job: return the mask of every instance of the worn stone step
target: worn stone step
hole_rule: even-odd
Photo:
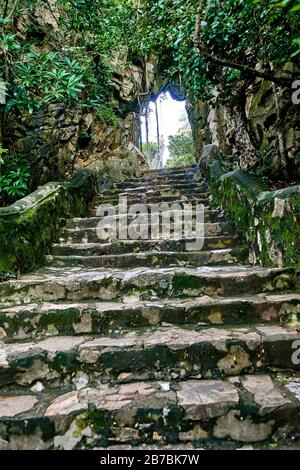
[[[144,185],[142,184],[151,185],[157,185],[165,184],[171,186],[178,184],[194,183],[199,184],[207,184],[207,182],[203,180],[204,181],[195,180],[195,172],[190,172],[188,173],[181,173],[149,175],[145,175],[140,178],[134,178],[122,181],[111,185],[120,188],[125,188],[136,187],[136,185]],[[105,186],[101,186],[100,189],[106,189]]]
[[[173,252],[185,252],[189,243],[196,243],[196,238],[184,238],[182,239],[177,239],[141,240],[117,240],[106,243],[78,243],[66,243],[54,244],[52,252],[54,256],[70,256],[74,255],[79,256],[96,256],[118,254],[133,254],[148,251],[155,251],[164,252],[168,251]],[[229,235],[228,236],[206,237],[203,241],[203,250],[211,250],[226,249],[235,246],[238,238]]]
[[[58,449],[62,450],[106,448],[112,446],[136,446],[143,445],[145,449],[157,448],[158,444],[165,449],[177,448],[184,449],[190,444],[212,446],[214,442],[219,445],[223,441],[229,444],[264,442],[273,438],[277,442],[293,437],[299,430],[299,383],[297,378],[286,377],[285,384],[279,383],[271,375],[245,375],[234,382],[215,380],[193,380],[174,382],[139,382],[115,385],[101,384],[93,388],[83,387],[79,390],[54,390],[50,393],[45,391],[38,393],[33,391],[5,393],[0,399],[0,428],[1,448],[7,450],[21,450]]]
[[[0,322],[3,340],[8,341],[58,335],[101,334],[120,329],[175,324],[179,325],[188,324],[214,325],[245,324],[280,322],[285,324],[290,323],[300,322],[300,295],[293,294],[277,295],[260,294],[255,296],[244,296],[228,298],[203,296],[199,298],[184,300],[161,300],[150,302],[143,302],[133,299],[121,303],[115,302],[77,302],[57,304],[53,303],[33,304],[22,306],[0,309]]]
[[[108,190],[102,190],[103,194],[108,193],[110,194],[114,192],[139,193],[150,191],[165,191],[174,190],[178,191],[183,190],[198,190],[204,192],[208,192],[209,188],[208,184],[204,183],[200,183],[191,181],[185,182],[181,182],[173,184],[169,184],[157,182],[153,182],[148,180],[142,180],[132,184],[128,186],[127,182],[120,183],[115,185]]]
[[[116,183],[116,187],[121,189],[134,188],[142,185],[155,186],[166,185],[170,187],[176,187],[176,185],[189,184],[202,184],[208,187],[207,183],[203,181],[204,182],[195,181],[193,174],[183,177],[182,175],[176,176],[177,175],[171,176],[166,175],[154,176],[150,176],[138,179],[125,180],[124,182]],[[106,190],[107,189],[111,189],[106,186],[101,186],[100,191]],[[113,188],[113,185],[109,186]]]
[[[133,206],[139,204],[143,205],[142,211],[157,212],[157,205],[160,204],[159,208],[159,212],[170,212],[175,211],[186,210],[187,214],[192,211],[189,209],[192,208],[195,212],[197,205],[204,206],[204,212],[212,209],[210,202],[199,199],[189,200],[179,200],[175,198],[175,200],[167,202],[168,201],[162,200],[161,202],[149,201],[145,203],[139,199],[137,203],[135,202],[127,204],[127,210],[133,210]],[[91,217],[95,217],[99,216],[99,208],[102,204],[97,204],[93,202],[90,205],[88,216]],[[105,203],[106,205],[110,205],[114,207],[117,215],[119,212],[119,198],[114,201],[110,201]],[[136,207],[136,211],[141,210]],[[121,211],[124,211],[123,206]],[[106,211],[108,209],[102,208]],[[101,217],[103,212],[101,211]]]
[[[170,168],[156,169],[154,170],[152,169],[144,171],[143,174],[149,176],[170,175],[184,175],[193,174],[195,173],[197,169],[197,165],[195,163],[195,165],[179,167],[177,168]]]
[[[205,193],[198,195],[196,194],[191,197],[184,195],[179,195],[165,196],[159,195],[155,196],[151,195],[143,194],[129,194],[127,197],[127,201],[128,205],[139,204],[160,204],[158,203],[175,204],[177,203],[181,206],[184,202],[187,204],[205,204],[207,207],[210,201],[209,195]],[[94,208],[102,204],[107,204],[118,205],[120,201],[119,196],[97,196],[89,207]]]
[[[142,252],[104,255],[98,254],[88,255],[89,249],[84,255],[84,250],[85,244],[80,244],[82,248],[74,249],[72,254],[69,245],[60,245],[60,250],[56,250],[56,254],[47,257],[48,262],[58,266],[72,267],[77,266],[81,267],[108,268],[112,266],[116,268],[126,268],[142,266],[149,267],[157,267],[184,266],[188,267],[209,266],[220,266],[238,264],[243,262],[247,259],[248,253],[247,248],[233,248],[204,251],[178,252],[174,251],[159,251],[155,250]],[[97,247],[90,249],[90,253],[97,253]],[[65,252],[65,255],[58,255],[57,252]]]
[[[89,217],[87,218],[74,218],[67,221],[66,226],[68,228],[75,228],[82,229],[95,227],[102,221],[104,217]],[[204,221],[207,223],[217,223],[226,222],[227,216],[224,212],[219,210],[213,209],[212,210],[206,209],[204,212]],[[182,214],[182,211],[163,211],[165,217],[170,216],[171,222],[177,214]],[[104,218],[108,221],[111,220],[112,222],[121,220],[119,214],[116,214],[116,217],[113,216],[108,218],[108,215]],[[139,217],[135,214],[128,214],[128,220],[130,223]],[[187,211],[187,216],[196,217],[195,212]],[[151,221],[150,216],[151,206],[148,206],[149,214],[149,222]]]
[[[177,187],[167,186],[159,188],[153,187],[143,187],[123,189],[115,189],[107,191],[103,191],[100,195],[96,196],[98,200],[108,199],[114,197],[127,196],[129,200],[130,198],[139,197],[143,198],[152,196],[153,197],[165,196],[167,197],[172,196],[176,196],[179,198],[183,196],[194,198],[195,197],[208,197],[210,194],[200,186],[199,188],[194,185],[186,184],[185,187]]]
[[[198,297],[203,295],[218,296],[227,296],[255,293],[295,290],[297,278],[293,269],[287,269],[231,266],[215,267],[151,269],[147,268],[141,268],[123,270],[113,269],[100,270],[91,268],[87,269],[73,268],[58,268],[49,266],[31,275],[22,276],[19,280],[12,280],[0,283],[0,306],[4,307],[39,302],[48,302],[98,300],[110,301],[123,299],[129,297],[142,300],[154,300],[166,298]]]
[[[80,228],[67,228],[62,233],[59,242],[62,243],[106,243],[113,240],[118,240],[120,233],[120,225],[122,230],[123,230],[122,224],[121,224],[113,218],[109,218],[111,219],[105,224],[107,228],[107,234],[105,238],[100,238],[105,236],[96,227]],[[150,241],[161,243],[163,238],[172,239],[176,238],[174,231],[178,232],[178,227],[173,222],[168,229],[169,236],[166,235],[166,231],[165,224],[160,221],[159,226],[154,228],[154,230],[150,224],[139,224],[138,222],[130,221],[130,227],[140,233],[145,234],[149,237]],[[204,237],[226,237],[234,233],[233,227],[228,223],[220,222],[222,223],[206,223],[204,227]],[[185,224],[184,229],[186,230],[190,227],[192,231],[196,229],[196,219],[192,219],[190,224]],[[158,231],[158,237],[154,240],[154,234],[157,235],[157,229]],[[100,226],[100,219],[99,221],[99,228]]]
[[[218,378],[237,375],[244,373],[262,372],[274,367],[278,368],[300,370],[300,362],[294,359],[300,355],[300,328],[276,326],[263,324],[252,327],[220,327],[208,328],[193,326],[182,326],[152,327],[114,332],[107,336],[57,336],[40,341],[16,342],[1,346],[0,365],[0,387],[8,388],[17,386],[30,387],[38,380],[46,387],[71,386],[83,373],[87,386],[93,386],[101,381],[129,382],[136,380],[163,380],[195,378]],[[299,351],[295,354],[295,344]]]

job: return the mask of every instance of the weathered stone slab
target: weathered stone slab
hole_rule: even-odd
[[[207,420],[221,415],[230,409],[237,406],[239,402],[239,396],[235,387],[230,383],[219,381],[191,381],[191,380],[182,384],[177,394],[179,405],[183,407],[185,411],[185,419],[189,419],[197,421]]]
[[[0,418],[12,418],[23,413],[30,410],[37,404],[38,400],[35,396],[31,395],[26,396],[6,397],[0,397]]]
[[[249,375],[242,379],[243,387],[252,395],[255,402],[259,407],[259,414],[263,416],[268,414],[277,409],[291,403],[290,400],[283,396],[272,380],[270,376],[263,375],[261,376],[251,376]]]
[[[180,325],[201,323],[209,325],[240,324],[247,322],[248,325],[263,321],[264,323],[282,320],[294,319],[300,312],[300,295],[295,294],[271,296],[262,294],[258,296],[244,296],[227,298],[206,296],[199,297],[192,299],[162,299],[158,301],[140,301],[138,296],[129,296],[124,298],[124,302],[97,302],[47,303],[26,305],[0,309],[0,324],[6,325],[0,332],[3,330],[3,341],[10,341],[10,339],[19,340],[49,336],[77,334],[103,333],[114,328],[134,328],[138,326],[159,325],[163,323],[176,324]]]
[[[234,410],[230,410],[226,415],[219,418],[214,429],[214,436],[217,438],[229,438],[235,441],[246,442],[258,442],[266,440],[271,434],[274,423],[273,421],[258,423],[254,422],[249,416],[246,419],[242,418],[240,411]]]

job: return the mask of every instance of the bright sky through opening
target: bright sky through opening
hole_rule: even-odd
[[[172,98],[169,92],[160,95],[157,101],[158,105],[160,136],[164,138],[165,147],[163,157],[163,163],[165,164],[169,156],[168,143],[169,136],[176,134],[182,126],[180,119],[183,115],[187,116],[185,105],[186,105],[186,101],[177,101]],[[151,111],[149,114],[149,142],[157,143],[157,130],[155,112],[155,104],[150,101],[149,107]],[[145,118],[142,118],[142,137],[144,144],[146,141],[146,135]]]

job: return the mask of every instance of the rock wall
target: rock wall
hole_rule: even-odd
[[[0,282],[8,277],[33,270],[45,264],[47,255],[50,251],[53,242],[58,240],[61,231],[62,219],[69,217],[82,217],[86,216],[89,205],[97,193],[97,183],[94,175],[91,171],[85,170],[76,174],[69,182],[61,183],[48,183],[31,194],[8,207],[0,208]]]
[[[214,145],[208,145],[203,148],[202,156],[199,163],[199,171],[195,174],[203,178],[204,173],[210,184],[210,188],[214,202],[224,209],[228,211],[231,219],[235,224],[240,236],[247,241],[250,253],[249,262],[253,264],[259,264],[263,266],[290,267],[300,268],[300,185],[291,186],[280,190],[272,191],[266,191],[259,181],[242,170],[227,172],[220,161],[224,160],[219,148]]]
[[[95,112],[85,112],[80,104],[71,106],[64,103],[52,104],[30,115],[26,113],[15,113],[11,115],[8,123],[7,136],[4,146],[11,148],[14,152],[28,157],[31,163],[31,189],[34,190],[38,185],[45,184],[50,181],[62,181],[68,179],[79,170],[86,168],[90,168],[98,172],[100,179],[120,179],[139,175],[141,170],[146,164],[145,160],[137,149],[138,141],[138,97],[143,89],[146,69],[147,87],[152,87],[152,64],[138,65],[128,64],[127,50],[115,54],[108,64],[112,72],[111,86],[113,90],[112,105],[116,112],[117,119],[99,115]],[[30,16],[31,31],[33,25],[40,35],[49,38],[60,38],[59,14],[55,8],[56,2],[51,0],[52,9],[39,6]],[[26,24],[27,20],[25,16],[18,21],[18,34],[20,38],[28,41]]]
[[[300,107],[292,102],[292,90],[275,89],[271,82],[258,80],[248,85],[240,84],[240,89],[236,91],[235,104],[225,106],[221,101],[219,92],[214,89],[214,97],[210,103],[190,99],[188,110],[193,131],[195,143],[196,154],[200,157],[204,144],[216,144],[228,157],[223,162],[228,169],[236,167],[257,172],[259,176],[268,175],[271,180],[278,180],[284,176],[287,180],[293,183],[299,182],[300,172]]]
[[[137,71],[133,66],[131,80],[128,79],[131,68],[127,68],[123,88],[119,76],[117,79],[120,89],[118,98],[120,106],[124,110],[121,114],[119,123],[106,123],[104,119],[98,117],[96,112],[90,113],[84,113],[80,108],[67,106],[63,103],[42,109],[30,116],[26,114],[15,116],[10,120],[9,135],[10,142],[13,142],[15,152],[30,156],[33,187],[53,180],[59,181],[67,179],[80,169],[96,165],[99,171],[109,170],[110,165],[118,167],[118,172],[109,176],[119,178],[138,175],[145,162],[137,152],[130,150],[138,143],[138,136],[137,115],[129,108],[134,108],[136,97],[136,87]],[[120,158],[120,165],[114,163]],[[130,162],[125,161],[124,157],[128,158]],[[131,87],[127,86],[130,81]]]

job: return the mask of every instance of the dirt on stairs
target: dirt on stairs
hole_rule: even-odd
[[[293,269],[265,268],[247,265],[247,243],[238,235],[224,212],[213,205],[206,181],[194,181],[195,167],[181,169],[149,171],[140,179],[130,180],[116,185],[96,198],[87,218],[69,220],[59,242],[55,245],[47,266],[36,273],[0,284],[0,449],[33,449],[156,448],[239,448],[246,444],[270,447],[288,446],[300,439],[300,331],[299,327],[300,299],[297,276]],[[100,239],[98,228],[105,216],[99,216],[98,205],[109,204],[116,209],[117,216],[106,217],[109,226],[124,217],[118,213],[120,196],[127,199],[129,204],[144,204],[150,216],[152,205],[164,203],[165,216],[170,215],[170,235],[160,234],[157,239],[123,240],[117,239],[124,226],[118,224],[114,237]],[[176,215],[169,206],[176,203],[177,211],[186,203],[205,204],[204,247],[198,251],[187,251],[187,242],[194,241],[184,236],[174,238]],[[138,224],[136,215],[129,213],[128,222],[135,229]],[[158,229],[164,230],[164,219],[156,219]],[[192,215],[192,227],[196,218]]]

